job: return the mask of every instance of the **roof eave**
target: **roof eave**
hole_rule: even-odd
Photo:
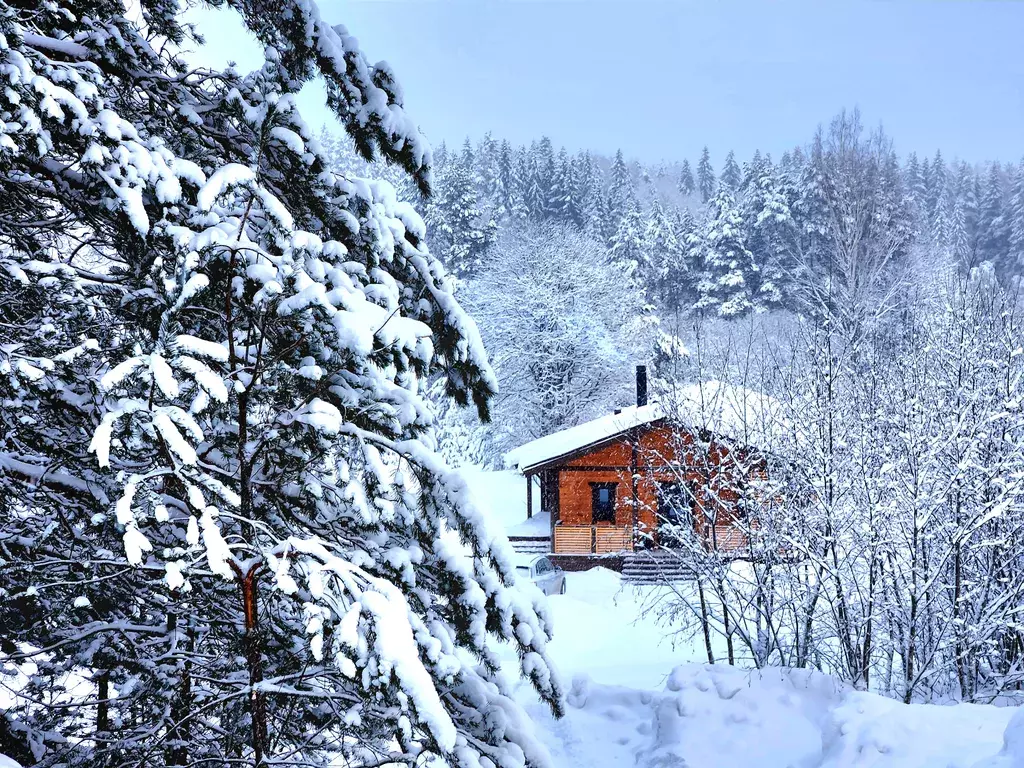
[[[628,427],[598,440],[572,450],[527,466],[517,466],[518,471],[525,476],[551,467],[609,444],[624,436],[642,431],[667,421],[667,417],[662,416],[650,421]]]

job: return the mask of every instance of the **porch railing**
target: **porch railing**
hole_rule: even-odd
[[[631,526],[587,526],[559,525],[554,527],[553,553],[558,554],[609,554],[633,550],[633,532]]]

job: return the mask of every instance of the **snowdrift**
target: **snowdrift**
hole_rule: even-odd
[[[538,707],[529,708],[557,766],[673,768],[755,767],[768,768],[1024,768],[1024,716],[1013,709],[975,705],[908,705],[876,695],[855,691],[822,674],[806,670],[772,669],[759,672],[723,666],[690,664],[675,668],[661,692],[597,684],[583,675],[574,679],[566,718],[556,723]]]

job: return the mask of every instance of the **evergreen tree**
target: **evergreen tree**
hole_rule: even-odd
[[[721,177],[721,182],[729,188],[734,193],[739,190],[743,179],[743,175],[739,166],[735,158],[734,152],[730,150],[727,154]]]
[[[960,205],[961,214],[965,239],[965,247],[962,252],[967,259],[965,263],[971,266],[977,266],[977,248],[979,213],[980,185],[977,174],[966,162],[961,162],[958,174],[957,184],[958,190],[957,201]]]
[[[983,261],[990,261],[996,268],[998,274],[1004,274],[1009,248],[1010,231],[1009,220],[1005,215],[1002,171],[999,163],[992,163],[979,207],[978,232],[978,258]]]
[[[758,269],[753,256],[744,243],[743,222],[730,191],[723,185],[709,202],[700,237],[696,245],[698,250],[694,260],[699,264],[698,297],[695,308],[703,313],[710,313],[726,318],[736,317],[755,309],[755,293],[758,281]]]
[[[930,230],[930,244],[937,253],[954,253],[953,244],[954,240],[953,233],[953,205],[951,201],[951,195],[947,186],[940,196]]]
[[[689,161],[684,159],[682,163],[680,175],[678,183],[678,190],[684,197],[691,195],[695,192],[696,188],[694,178]]]
[[[963,198],[958,197],[954,202],[947,240],[949,251],[965,272],[969,271],[974,265],[974,254],[968,236]]]
[[[485,207],[496,209],[495,200],[497,193],[497,163],[499,148],[491,133],[487,132],[482,139],[475,153],[476,164],[475,174],[478,181],[481,200]]]
[[[572,176],[573,167],[569,160],[566,150],[562,147],[555,162],[555,167],[547,205],[550,218],[561,223],[571,223],[576,216],[573,195],[575,182]]]
[[[907,189],[913,198],[913,203],[919,217],[925,216],[927,204],[927,187],[924,173],[916,153],[912,152],[908,158],[905,172]],[[925,167],[929,164],[925,159]]]
[[[872,180],[869,173],[867,180],[869,184],[873,182],[876,187],[874,194],[876,210],[875,217],[880,229],[887,230],[889,242],[893,247],[891,257],[896,264],[906,257],[909,245],[914,239],[918,231],[916,225],[913,198],[906,188],[898,157],[891,147],[879,160],[879,167],[876,180]],[[938,209],[938,202],[933,215],[933,221]]]
[[[652,274],[651,261],[647,250],[645,236],[647,228],[643,213],[634,199],[625,214],[621,219],[609,242],[609,260],[618,272],[624,275],[636,285],[642,287],[648,283]]]
[[[572,196],[572,223],[582,230],[587,231],[596,231],[598,226],[598,212],[601,187],[598,170],[594,164],[589,152],[582,152],[574,160],[575,167],[572,177],[574,185]]]
[[[711,163],[708,147],[705,146],[702,153],[697,169],[697,183],[702,203],[707,203],[714,193],[716,186],[716,178]]]
[[[520,220],[524,219],[526,215],[525,205],[523,201],[523,185],[520,170],[521,166],[516,160],[510,144],[507,140],[503,140],[497,154],[495,180],[495,210],[499,219]]]
[[[675,227],[659,200],[655,198],[649,214],[644,239],[644,249],[649,258],[651,267],[650,292],[657,296],[661,305],[671,312],[675,312],[682,307],[686,278],[684,250],[676,235]]]
[[[1024,159],[1018,164],[1014,178],[1008,214],[1009,218],[1009,224],[1008,253],[1005,265],[1009,275],[1019,275],[1024,274]]]
[[[764,159],[759,150],[756,150],[750,162],[745,164],[743,168],[742,179],[739,189],[745,191],[759,174],[764,163]]]
[[[440,145],[435,149],[433,154],[434,166],[437,169],[442,169],[447,166],[450,159],[450,155],[447,148],[446,144],[443,140]]]
[[[801,269],[798,277],[802,283],[800,290],[800,300],[809,304],[808,309],[815,314],[822,311],[821,303],[816,296],[826,291],[831,271],[831,263],[828,203],[825,192],[828,182],[825,176],[824,146],[820,131],[815,137],[811,147],[810,156],[801,165],[792,201],[791,207],[800,235],[800,255]]]
[[[748,175],[749,179],[740,208],[746,245],[758,267],[757,286],[755,296],[758,305],[770,308],[781,307],[795,289],[801,271],[797,253],[799,246],[799,232],[790,207],[791,192],[787,191],[783,177],[776,172],[769,162],[759,159],[757,165],[751,164]]]
[[[464,140],[460,156],[459,155],[458,161],[467,169],[472,173],[475,171],[475,156],[471,142],[468,135]]]
[[[533,165],[535,176],[536,198],[535,197],[536,207],[532,213],[536,219],[545,220],[553,218],[555,212],[552,208],[552,191],[554,186],[557,169],[556,158],[551,139],[543,135],[537,147],[537,154]]]
[[[610,194],[598,194],[596,204],[596,225],[593,233],[600,242],[609,248],[622,217],[613,215],[613,208]]]
[[[611,226],[617,228],[620,220],[635,203],[635,193],[631,175],[623,157],[622,151],[618,150],[612,163],[610,175],[610,184],[608,194],[608,202],[609,214],[612,218]]]
[[[177,4],[145,0],[129,16],[122,2],[11,4],[0,0],[0,200],[0,398],[0,503],[3,573],[0,612],[6,661],[36,666],[4,719],[30,742],[38,766],[335,765],[421,764],[526,766],[542,759],[506,689],[492,642],[510,642],[541,696],[560,712],[562,691],[547,662],[547,615],[529,593],[514,593],[515,574],[504,546],[489,534],[462,481],[434,452],[433,415],[421,383],[438,376],[448,397],[486,417],[496,383],[474,324],[451,293],[444,269],[426,248],[424,224],[387,182],[337,175],[296,110],[296,95],[308,80],[323,79],[332,109],[363,161],[396,164],[429,195],[431,152],[407,115],[392,71],[368,63],[351,36],[324,23],[313,2],[228,3],[266,48],[266,63],[252,74],[195,68],[170,54],[162,43],[192,44]]]
[[[465,278],[481,265],[484,254],[495,236],[496,223],[480,211],[472,163],[472,154],[464,152],[462,158],[450,164],[438,178],[435,193],[427,203],[424,219],[427,226],[428,241],[435,252],[451,273],[460,278]]]
[[[528,217],[533,220],[538,221],[546,219],[547,191],[544,180],[543,162],[540,155],[540,150],[538,142],[532,142],[528,150],[524,153],[521,167],[524,184],[524,206]]]
[[[932,162],[927,176],[926,203],[926,211],[929,223],[934,218],[939,199],[948,182],[948,174],[945,162],[940,151],[937,150]]]

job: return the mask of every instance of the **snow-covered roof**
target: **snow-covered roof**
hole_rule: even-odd
[[[745,445],[770,448],[787,427],[788,421],[784,416],[782,404],[764,393],[741,386],[713,380],[685,385],[672,393],[670,411],[674,420],[697,429],[705,429],[717,435],[728,437]]]
[[[777,401],[757,391],[717,381],[706,381],[682,386],[658,402],[643,406],[631,406],[582,424],[534,440],[510,451],[505,456],[506,465],[521,472],[621,434],[634,428],[647,425],[668,417],[674,421],[735,439],[747,445],[769,447],[784,423],[781,406]]]
[[[664,418],[664,413],[658,403],[644,406],[632,406],[621,409],[618,413],[609,414],[573,427],[539,438],[510,451],[505,456],[506,464],[521,471],[615,436],[636,427],[645,425]]]

